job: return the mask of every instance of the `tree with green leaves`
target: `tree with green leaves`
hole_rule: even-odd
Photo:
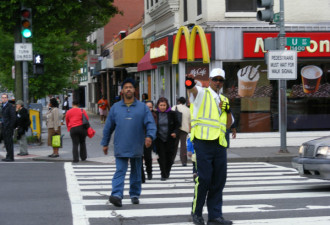
[[[65,88],[71,88],[73,84],[70,77],[74,74],[82,67],[86,54],[80,52],[87,52],[89,49],[94,48],[92,44],[87,42],[87,36],[97,29],[102,27],[108,23],[111,17],[120,12],[113,4],[113,0],[9,0],[6,1],[0,1],[0,86],[13,90],[15,86],[15,82],[11,77],[12,66],[15,65],[13,52],[15,43],[21,43],[20,24],[21,17],[20,13],[21,7],[24,6],[32,9],[32,37],[27,40],[33,44],[33,52],[44,55],[44,74],[36,77],[29,78],[29,95],[36,99],[41,98],[49,94],[56,94],[61,92]],[[32,75],[32,62],[29,62],[29,75]],[[16,81],[16,89],[23,88],[19,86]]]

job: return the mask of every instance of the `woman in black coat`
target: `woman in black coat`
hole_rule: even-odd
[[[167,99],[161,96],[158,101],[156,106],[157,108],[157,134],[156,145],[157,153],[159,157],[158,162],[160,166],[161,174],[161,181],[165,181],[170,175],[171,168],[174,162],[176,152],[175,149],[175,141],[179,131],[179,125],[175,111],[172,111]]]

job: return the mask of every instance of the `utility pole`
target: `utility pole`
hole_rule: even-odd
[[[280,148],[279,153],[288,153],[286,139],[287,139],[286,135],[287,129],[287,103],[286,92],[287,86],[286,88],[287,83],[285,79],[282,77],[278,79],[278,106],[279,122],[280,144]],[[267,38],[264,40],[265,46],[265,50],[275,50],[284,51],[286,44],[284,16],[284,0],[280,0],[280,6],[279,21],[276,21],[277,27],[279,27],[280,31],[277,38]],[[257,12],[257,20],[269,22],[272,24],[274,19],[277,15],[274,14],[273,10],[274,0],[257,0],[257,4],[258,8],[260,7],[265,8],[265,10],[261,10]],[[268,63],[268,53],[266,53],[265,56],[266,63]]]
[[[287,99],[286,94],[287,84],[286,80],[280,80],[278,81],[279,91],[278,89],[279,95],[279,122],[280,120],[279,127],[280,132],[281,146],[279,152],[282,153],[289,153],[287,149],[286,135],[287,129]],[[280,32],[278,36],[278,49],[281,50],[285,50],[286,41],[285,34],[284,13],[284,0],[280,0],[280,22],[279,20],[280,28]]]

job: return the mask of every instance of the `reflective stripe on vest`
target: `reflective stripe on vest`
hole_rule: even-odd
[[[205,89],[204,97],[201,105],[198,111],[196,118],[193,118],[193,105],[191,105],[191,118],[192,116],[191,125],[191,139],[192,141],[195,137],[202,140],[214,140],[219,138],[219,144],[225,147],[228,145],[225,139],[226,128],[227,118],[227,114],[224,112],[221,113],[221,116],[215,100],[209,90]],[[224,96],[220,95],[221,101],[228,101]]]

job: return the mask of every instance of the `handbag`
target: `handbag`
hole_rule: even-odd
[[[96,132],[95,131],[92,127],[89,127],[87,130],[87,135],[89,138],[93,138],[93,136],[94,136]]]
[[[82,124],[85,129],[88,129],[90,126],[89,122],[83,112],[83,109],[81,109],[82,113]]]
[[[57,148],[61,147],[61,141],[62,143],[61,139],[61,135],[55,135],[53,136],[52,137],[52,147]]]

